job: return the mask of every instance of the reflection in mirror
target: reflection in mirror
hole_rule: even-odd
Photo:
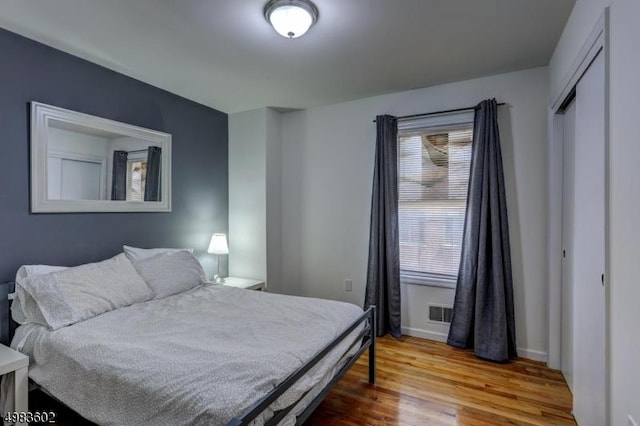
[[[162,149],[158,144],[138,139],[100,131],[90,131],[80,128],[73,130],[67,124],[61,128],[56,126],[57,122],[51,121],[49,129],[48,170],[48,200],[111,200],[142,201],[160,201],[160,168]]]
[[[170,135],[42,104],[32,103],[32,212],[47,211],[57,212],[70,211],[170,211],[170,203],[162,197],[170,198],[170,158],[165,158],[170,152]]]

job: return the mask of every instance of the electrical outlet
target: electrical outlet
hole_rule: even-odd
[[[634,419],[630,413],[628,416],[628,426],[638,426],[638,424]]]
[[[350,279],[345,279],[345,291],[349,291],[348,292],[352,291],[352,280]]]

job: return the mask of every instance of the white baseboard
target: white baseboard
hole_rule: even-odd
[[[446,343],[447,339],[447,334],[439,332],[432,331],[420,329],[411,328],[407,327],[402,327],[402,333],[406,335],[436,341]]]
[[[524,348],[517,348],[517,352],[519,357],[525,358],[530,360],[542,362],[546,363],[548,360],[548,353],[546,352],[535,350]]]
[[[419,329],[406,327],[402,327],[402,333],[406,335],[431,340],[446,343],[447,339],[447,334],[428,330]],[[547,352],[523,348],[517,348],[518,356],[524,358],[529,359],[534,361],[547,362],[548,358]]]

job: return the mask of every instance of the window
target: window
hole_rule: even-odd
[[[126,197],[127,201],[144,201],[146,179],[147,161],[147,154],[134,155],[130,155],[127,164],[127,186]]]
[[[470,169],[473,126],[473,113],[467,112],[399,122],[398,134],[398,163],[400,258],[401,279],[405,282],[453,287],[456,282],[460,259]]]

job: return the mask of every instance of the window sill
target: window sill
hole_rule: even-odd
[[[417,285],[442,288],[455,289],[457,284],[456,280],[443,279],[439,278],[432,277],[426,278],[421,277],[405,276],[401,276],[400,279],[401,284]]]

